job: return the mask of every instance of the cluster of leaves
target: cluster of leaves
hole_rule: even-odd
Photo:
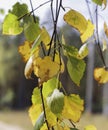
[[[93,37],[95,27],[91,21],[86,19],[81,13],[75,10],[71,9],[65,13],[64,17],[64,21],[71,26],[79,31],[81,40],[83,44],[79,50],[76,47],[68,45],[65,41],[64,37],[62,35],[62,39],[60,39],[57,30],[57,23],[59,14],[61,9],[65,10],[62,4],[62,0],[56,0],[56,11],[53,10],[53,0],[45,3],[51,2],[51,7],[50,5],[54,25],[53,32],[51,37],[45,27],[41,27],[37,18],[32,14],[35,10],[35,9],[29,12],[27,4],[16,3],[6,16],[3,23],[3,34],[14,35],[22,33],[23,31],[26,38],[26,41],[19,47],[19,51],[23,58],[24,62],[26,62],[24,73],[27,79],[31,78],[32,80],[31,74],[33,73],[38,79],[38,86],[34,89],[32,97],[32,105],[29,110],[29,114],[33,123],[35,130],[77,130],[76,126],[73,124],[79,121],[81,114],[84,109],[84,100],[80,99],[79,95],[72,94],[68,95],[67,94],[59,78],[63,72],[65,68],[64,63],[62,56],[66,56],[68,61],[67,62],[67,68],[70,76],[73,82],[78,86],[80,86],[80,82],[83,76],[85,69],[86,65],[83,59],[89,54],[88,44],[91,42],[87,42],[92,35]],[[105,83],[108,79],[106,79],[104,75],[108,75],[106,68],[97,68],[94,73],[96,79],[101,83]],[[92,1],[101,6],[104,4],[106,7],[106,0],[94,0]],[[96,130],[95,126],[89,126],[84,128],[86,130]],[[105,32],[107,32],[107,25],[105,25]]]

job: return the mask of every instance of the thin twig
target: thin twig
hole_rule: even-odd
[[[44,112],[45,122],[47,126],[48,130],[50,130],[49,125],[47,120],[45,107],[43,95],[42,91],[43,87],[41,85],[40,87],[40,91],[42,103],[43,110]]]
[[[34,11],[33,7],[32,0],[30,0],[30,4],[33,12],[33,17],[35,24],[36,22],[35,15],[33,9]]]
[[[101,58],[105,67],[106,67],[106,65],[103,54],[101,49],[99,37],[98,24],[98,5],[96,8],[96,29],[97,39],[97,43],[99,50]]]
[[[18,20],[20,20],[25,17],[25,16],[30,15],[35,11],[44,5],[45,5],[50,2],[52,1],[50,0],[48,1],[47,1],[41,4],[33,10],[25,14],[18,18]]]

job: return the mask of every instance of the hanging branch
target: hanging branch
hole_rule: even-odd
[[[99,40],[99,31],[98,31],[98,6],[96,7],[96,36],[95,36],[95,34],[93,34],[93,37],[94,37],[95,42],[99,50],[99,55],[100,55],[102,62],[106,69],[106,64],[104,58],[102,50],[101,51],[100,40]],[[88,0],[85,0],[86,1],[86,5],[87,5],[88,11],[90,16],[90,19],[91,19],[92,23],[95,23],[93,21],[92,13],[91,13],[90,7],[88,2]],[[97,36],[97,37],[96,37]]]
[[[96,8],[96,28],[97,40],[97,44],[99,49],[100,55],[100,56],[105,67],[106,69],[106,65],[103,54],[101,49],[99,37],[98,24],[98,5]]]
[[[50,128],[47,120],[45,107],[43,95],[42,91],[43,87],[41,85],[40,87],[40,92],[42,103],[43,110],[44,112],[45,122],[47,126],[48,130],[50,130]]]

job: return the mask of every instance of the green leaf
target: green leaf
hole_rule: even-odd
[[[51,96],[47,97],[47,104],[52,112],[55,114],[58,114],[62,112],[64,104],[64,95],[61,91],[60,93],[58,89],[55,89],[52,94]]]
[[[63,45],[64,49],[64,53],[67,55],[72,56],[77,58],[78,54],[78,49],[73,46],[67,45]]]
[[[42,112],[38,118],[35,124],[34,129],[35,130],[40,130],[40,129],[44,123],[44,112]]]
[[[92,0],[93,2],[101,6],[103,2],[103,0]]]
[[[17,3],[13,5],[13,9],[9,11],[11,13],[17,16],[18,16],[18,18],[28,13],[28,6],[27,5],[23,3],[24,4],[20,4],[18,1]]]
[[[41,31],[41,30],[38,23],[30,22],[29,23],[24,25],[24,33],[26,37],[26,38],[29,42],[33,42],[39,35]]]
[[[80,85],[80,81],[83,76],[83,74],[85,70],[86,65],[84,61],[73,57],[72,56],[68,56],[68,60],[67,65],[68,72],[72,80],[75,84],[79,86]]]
[[[49,94],[51,94],[54,90],[54,89],[59,87],[60,89],[61,85],[61,84],[56,77],[53,77],[53,78],[49,80],[43,84],[43,94],[45,98],[49,96]],[[58,85],[59,85],[59,86],[58,87]]]
[[[20,26],[20,22],[18,21],[18,17],[10,13],[5,17],[3,24],[3,34],[14,35],[20,34],[23,30],[22,26],[21,28]]]
[[[84,33],[87,27],[87,21],[83,15],[77,11],[73,10],[71,10],[67,12],[64,16],[64,20],[70,25],[79,31],[81,34]]]
[[[32,98],[32,102],[34,105],[37,104],[41,104],[42,103],[40,93],[40,91],[38,87],[36,87],[35,89],[34,87]]]

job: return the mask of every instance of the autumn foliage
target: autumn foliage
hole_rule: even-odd
[[[55,0],[50,0],[52,1],[47,1],[40,6],[45,4],[50,3],[51,13],[53,24],[53,31],[51,35],[45,27],[41,27],[39,22],[36,18],[33,13],[37,8],[31,11],[28,10],[28,6],[25,4],[16,3],[6,16],[3,23],[3,34],[12,35],[17,35],[23,32],[26,39],[22,45],[18,49],[23,59],[26,64],[24,72],[26,78],[32,80],[32,72],[38,79],[38,86],[33,90],[32,99],[32,105],[29,110],[29,114],[35,130],[78,130],[77,126],[74,124],[80,120],[82,112],[84,111],[84,101],[78,96],[80,95],[72,94],[68,95],[65,90],[60,79],[60,75],[64,72],[65,68],[65,64],[63,60],[63,56],[67,58],[67,63],[66,68],[67,66],[68,73],[73,82],[78,86],[80,86],[80,82],[84,74],[86,66],[84,59],[89,54],[89,50],[88,45],[91,44],[91,36],[95,42],[99,46],[100,50],[100,56],[103,60],[104,66],[94,69],[94,78],[100,83],[104,83],[108,82],[108,73],[107,69],[99,42],[94,35],[96,29],[94,23],[90,19],[86,19],[81,13],[73,9],[66,9],[62,4],[62,0],[56,0],[56,4],[55,11],[53,5]],[[65,42],[64,36],[60,37],[57,30],[57,26],[60,10],[64,10],[65,12],[63,19],[67,24],[71,26],[79,32],[82,43],[81,47],[79,49]],[[96,7],[104,5],[105,9],[107,5],[107,0],[93,0],[91,1],[98,5]],[[96,130],[95,126],[90,125],[86,126],[84,130]],[[104,29],[107,37],[108,35],[108,28],[105,22]],[[106,48],[104,45],[104,49]]]

